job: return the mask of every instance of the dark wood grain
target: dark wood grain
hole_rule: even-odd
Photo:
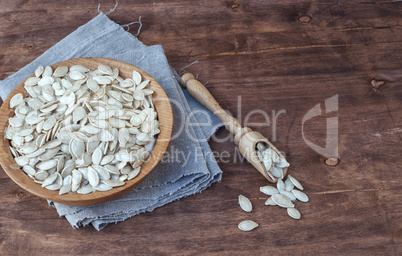
[[[402,146],[402,1],[332,1],[328,0],[308,1],[211,1],[125,1],[121,0],[115,12],[108,16],[123,25],[136,20],[142,15],[143,27],[139,38],[147,45],[162,44],[172,66],[177,70],[197,60],[187,71],[197,75],[223,107],[228,110],[244,124],[247,114],[256,109],[263,109],[272,117],[271,110],[287,112],[278,117],[275,133],[272,124],[263,126],[251,125],[251,128],[269,137],[279,149],[285,152],[291,164],[289,172],[302,182],[311,202],[295,204],[302,214],[302,219],[298,221],[289,218],[284,209],[264,206],[265,197],[257,188],[268,183],[249,163],[235,161],[236,149],[231,141],[219,142],[213,138],[210,143],[214,152],[230,154],[228,158],[217,159],[223,171],[223,180],[201,193],[172,203],[148,213],[142,214],[98,232],[91,228],[74,229],[41,199],[24,192],[7,177],[4,172],[0,172],[0,255],[7,255],[288,255],[402,255],[402,179],[400,170]],[[114,6],[113,1],[7,1],[0,1],[0,80],[20,69],[77,28],[97,15],[97,3],[101,2],[101,9],[105,12]],[[305,124],[305,135],[312,142],[325,146],[326,117],[339,116],[339,164],[333,167],[324,164],[325,158],[306,145],[302,135],[302,119],[309,109],[335,95],[339,96],[339,112],[314,118]],[[249,197],[255,206],[252,213],[243,213],[236,203],[239,193]],[[243,219],[251,219],[261,224],[254,232],[244,233],[237,230],[237,224]],[[262,115],[251,115],[249,122],[262,123],[266,121]],[[374,79],[385,83],[375,89],[370,82]],[[227,137],[228,133],[222,129],[217,132],[216,138]],[[130,32],[135,34],[138,27],[132,26]],[[240,111],[238,107],[239,96],[242,103]]]

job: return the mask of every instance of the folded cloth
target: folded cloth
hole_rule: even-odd
[[[222,173],[213,156],[207,140],[222,124],[215,116],[191,97],[186,90],[182,90],[178,83],[179,77],[169,65],[161,45],[147,46],[145,45],[102,13],[69,35],[32,62],[14,74],[0,82],[0,95],[4,100],[8,95],[20,82],[33,73],[36,67],[40,65],[44,66],[69,59],[84,57],[101,57],[119,60],[137,66],[155,78],[167,93],[173,109],[174,121],[173,136],[167,152],[161,162],[139,186],[119,199],[99,205],[83,207],[71,206],[50,202],[57,210],[60,216],[65,216],[74,228],[91,224],[99,231],[110,223],[121,221],[143,212],[151,211],[170,202],[202,191],[221,178]]]

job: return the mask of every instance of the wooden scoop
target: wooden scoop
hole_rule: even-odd
[[[259,159],[256,153],[256,144],[259,142],[263,142],[269,145],[280,157],[285,159],[281,152],[274,147],[261,133],[253,131],[249,128],[246,127],[242,128],[238,120],[230,115],[225,111],[222,108],[210,93],[204,85],[197,80],[195,78],[191,73],[186,73],[181,78],[180,82],[183,87],[187,89],[194,98],[217,116],[224,124],[226,129],[233,134],[235,143],[239,148],[241,154],[269,181],[274,183],[278,180],[268,175],[262,163]],[[286,166],[283,171],[285,177],[288,169]]]

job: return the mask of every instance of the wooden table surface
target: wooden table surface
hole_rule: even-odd
[[[146,45],[161,44],[172,66],[177,70],[195,61],[186,71],[196,74],[221,104],[244,124],[248,120],[250,127],[270,138],[278,148],[286,153],[291,164],[290,173],[301,181],[311,201],[307,203],[297,202],[296,206],[302,213],[302,220],[291,219],[283,208],[263,205],[267,197],[259,192],[259,187],[269,183],[247,162],[239,162],[234,145],[229,139],[219,143],[216,138],[210,141],[211,149],[222,157],[217,159],[223,172],[222,180],[201,193],[169,204],[153,211],[107,227],[100,232],[88,227],[76,230],[42,199],[26,193],[9,179],[4,172],[0,172],[0,255],[402,255],[402,180],[401,176],[402,88],[402,1],[340,0],[259,1],[255,0],[145,1],[120,0],[117,9],[108,16],[122,25],[136,20],[142,15],[143,26],[139,37]],[[101,2],[101,9],[105,12],[114,6],[114,2],[109,0],[74,1],[2,0],[0,4],[0,79],[4,79],[26,65],[77,28],[97,15],[97,3]],[[331,117],[339,117],[339,165],[327,166],[324,162],[326,158],[311,148],[306,140],[325,148],[326,120]],[[244,213],[236,203],[239,193],[252,199],[254,209],[252,213]],[[244,219],[252,219],[261,225],[249,233],[238,230],[237,224]],[[321,104],[322,114],[305,122],[303,140],[302,125],[304,115],[317,104]],[[325,100],[338,95],[338,111],[325,113]],[[222,129],[217,132],[218,139],[228,136],[228,132]],[[268,113],[268,118],[262,114],[249,114],[258,109]],[[138,28],[134,25],[129,32],[135,34]]]

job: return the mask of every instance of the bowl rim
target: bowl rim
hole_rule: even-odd
[[[105,58],[92,57],[88,58],[79,58],[66,60],[50,65],[54,70],[60,65],[69,66],[80,64],[92,69],[96,68],[99,64],[104,64],[119,69],[120,73],[126,73],[130,70],[135,70],[143,76],[143,80],[150,80],[149,87],[154,90],[153,100],[160,124],[160,130],[153,150],[148,158],[142,165],[140,174],[131,180],[127,181],[125,185],[114,188],[108,191],[97,191],[93,193],[85,194],[77,194],[79,193],[59,195],[59,191],[52,191],[41,187],[41,185],[26,175],[16,163],[9,147],[9,140],[5,138],[5,131],[8,126],[8,118],[14,115],[14,110],[9,107],[10,100],[16,93],[23,93],[25,99],[26,93],[24,87],[24,82],[30,77],[35,76],[33,74],[17,85],[4,101],[0,108],[1,113],[0,120],[0,137],[0,164],[8,176],[18,185],[25,190],[37,196],[59,203],[77,206],[86,206],[104,203],[120,197],[133,189],[143,181],[155,168],[159,163],[166,152],[171,139],[173,128],[173,114],[171,105],[165,91],[155,79],[144,71],[133,65],[121,61]],[[128,78],[125,74],[123,78]]]

